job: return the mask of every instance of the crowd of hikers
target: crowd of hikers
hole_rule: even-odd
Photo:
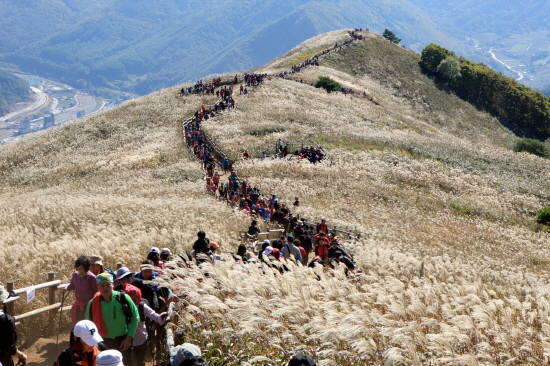
[[[301,148],[295,151],[292,155],[300,159],[305,159],[314,164],[321,161],[325,159],[326,155],[325,151],[320,147],[306,146],[302,146]],[[283,141],[279,139],[276,144],[276,156],[280,158],[285,158],[289,155],[289,151],[288,144]]]
[[[144,366],[147,360],[154,358],[153,352],[159,349],[162,338],[162,328],[167,320],[168,303],[178,300],[167,287],[162,287],[156,279],[166,268],[166,262],[172,260],[172,252],[167,248],[160,249],[155,247],[150,249],[146,258],[135,273],[126,267],[121,267],[115,271],[104,267],[102,258],[98,256],[80,256],[74,262],[74,270],[69,284],[64,290],[74,292],[75,299],[70,311],[70,315],[73,326],[68,338],[68,347],[58,355],[52,365],[57,366]],[[17,347],[17,332],[14,318],[0,309],[0,366],[14,366],[13,357],[18,359],[17,365],[25,365],[28,356]],[[208,365],[198,346],[186,343],[172,349],[169,360],[156,359],[158,364],[177,366],[201,366]],[[214,260],[223,260],[222,256],[215,253],[219,246],[207,239],[205,233],[199,233],[197,241],[193,244],[194,256],[207,255]],[[312,359],[304,355],[298,355],[289,361],[288,365],[316,365]],[[12,295],[0,283],[0,305]],[[308,363],[299,363],[309,359]]]
[[[69,315],[74,326],[69,336],[69,347],[57,357],[54,366],[143,366],[151,352],[158,348],[161,341],[161,329],[165,325],[169,303],[177,300],[169,288],[160,286],[156,279],[163,271],[172,254],[169,249],[152,248],[135,273],[125,266],[114,271],[104,267],[101,256],[82,256],[76,259],[71,280],[65,291],[73,291],[76,296]],[[285,234],[281,238],[258,240],[260,230],[257,219],[253,220],[246,234],[249,243],[242,243],[231,256],[239,265],[263,263],[283,271],[289,270],[285,263],[289,261],[308,266],[323,265],[334,266],[342,262],[348,272],[355,267],[352,256],[343,248],[335,232],[329,230],[325,220],[314,226],[293,215],[288,207],[273,195],[267,198],[245,180],[240,179],[231,161],[213,147],[201,128],[201,123],[223,110],[234,108],[233,86],[239,83],[238,75],[226,84],[219,77],[209,82],[199,81],[190,87],[180,89],[181,94],[215,94],[220,100],[210,108],[203,106],[183,125],[185,140],[195,156],[201,161],[205,170],[207,187],[213,194],[255,217],[281,225]],[[0,309],[0,366],[14,366],[13,357],[18,359],[17,365],[25,365],[27,357],[17,346],[17,333],[14,318]],[[202,230],[193,245],[193,251],[185,254],[196,262],[228,260],[220,252],[220,245],[209,240]],[[196,345],[185,343],[172,349],[168,363],[173,366],[198,366],[209,365]],[[363,38],[360,28],[349,32],[351,39],[317,55],[292,68],[291,73],[300,72],[304,67],[319,65],[320,57]],[[248,94],[248,87],[260,86],[268,74],[244,74],[239,94]],[[320,149],[305,147],[295,154],[314,163],[322,160],[326,154]],[[286,366],[315,366],[315,361],[308,356],[300,354],[291,358]],[[216,163],[229,174],[226,182],[222,182],[220,174],[216,170]],[[11,297],[0,283],[0,304]],[[288,154],[288,145],[277,143],[278,153]],[[300,199],[296,197],[292,206],[300,206]]]

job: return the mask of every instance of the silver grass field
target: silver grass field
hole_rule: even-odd
[[[272,79],[246,96],[236,96],[237,109],[207,121],[203,128],[230,155],[238,159],[246,148],[256,156],[265,150],[273,151],[277,138],[300,144],[324,146],[330,158],[316,166],[304,161],[267,158],[236,162],[237,173],[267,194],[275,194],[289,204],[297,195],[302,203],[294,212],[313,221],[326,218],[330,225],[360,233],[361,239],[344,243],[354,255],[359,270],[346,276],[343,269],[306,268],[288,263],[291,271],[283,273],[264,265],[239,265],[230,260],[198,268],[176,260],[161,278],[181,298],[177,305],[180,340],[199,344],[213,365],[280,365],[298,350],[312,355],[323,365],[550,365],[550,236],[534,223],[537,209],[550,204],[550,167],[547,160],[511,149],[515,137],[493,118],[434,86],[414,68],[409,73],[429,94],[428,98],[403,87],[404,81],[392,77],[392,68],[412,61],[406,50],[396,49],[395,65],[379,62],[375,65],[389,76],[352,74],[337,55],[289,80]],[[81,254],[101,254],[111,268],[119,261],[136,268],[151,246],[168,247],[176,251],[189,250],[198,230],[205,230],[212,241],[221,242],[223,253],[234,251],[251,218],[206,194],[201,166],[188,151],[181,137],[181,122],[203,104],[213,103],[214,97],[178,97],[174,87],[125,104],[120,108],[58,128],[30,136],[0,148],[0,281],[15,280],[17,287],[43,281],[50,270],[68,279],[74,258]],[[343,32],[333,32],[305,43],[264,69],[271,72],[286,68],[342,38]],[[327,76],[374,99],[323,92],[308,85],[320,76]],[[373,37],[372,43],[383,51],[390,46]]]

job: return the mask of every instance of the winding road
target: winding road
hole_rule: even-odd
[[[31,86],[30,88],[35,95],[35,99],[33,103],[19,110],[10,113],[1,117],[0,118],[0,122],[6,122],[17,118],[23,115],[28,114],[32,114],[37,111],[45,107],[49,103],[50,99],[46,93],[39,89]]]

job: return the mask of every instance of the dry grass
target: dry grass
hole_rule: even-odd
[[[73,260],[79,255],[97,253],[105,257],[107,266],[114,268],[116,262],[121,261],[136,269],[136,264],[144,259],[150,246],[167,247],[177,251],[190,247],[199,229],[206,230],[213,239],[220,240],[224,246],[234,246],[238,239],[237,231],[247,227],[248,218],[243,215],[236,215],[227,207],[204,194],[201,168],[190,154],[182,141],[178,119],[191,115],[200,104],[210,100],[201,97],[175,98],[175,90],[166,90],[126,104],[115,110],[46,132],[31,135],[0,148],[0,282],[15,281],[17,288],[45,281],[47,272],[54,271],[57,278],[67,279],[71,273]],[[27,309],[18,301],[18,313]],[[35,308],[41,300],[30,304]]]
[[[534,230],[534,212],[550,203],[550,170],[544,159],[510,151],[513,137],[492,118],[431,85],[429,80],[418,77],[418,89],[411,86],[418,69],[409,68],[410,74],[403,75],[396,65],[414,64],[401,49],[391,49],[398,63],[376,61],[376,51],[386,46],[380,42],[367,51],[369,68],[348,70],[338,55],[299,76],[309,82],[324,74],[349,87],[369,93],[380,105],[366,99],[327,93],[293,81],[273,79],[247,96],[237,96],[237,109],[208,121],[204,127],[227,152],[237,157],[244,148],[255,151],[273,147],[278,137],[293,142],[320,143],[328,149],[332,160],[315,165],[304,162],[265,159],[237,163],[238,172],[267,193],[275,193],[288,203],[296,195],[303,202],[297,213],[313,220],[326,218],[331,224],[363,233],[361,242],[348,243],[362,272],[347,278],[341,270],[326,272],[299,267],[283,275],[269,268],[219,263],[214,267],[174,269],[165,278],[181,298],[180,324],[185,340],[200,344],[215,366],[278,363],[300,349],[312,354],[324,365],[549,365],[550,345],[549,235]],[[201,170],[182,144],[178,118],[190,115],[205,99],[195,96],[177,100],[172,89],[126,104],[116,110],[52,131],[34,135],[0,148],[0,279],[13,278],[21,285],[42,280],[48,270],[70,274],[72,258],[81,253],[105,255],[110,266],[119,260],[135,265],[152,245],[181,250],[190,246],[197,229],[206,229],[212,239],[221,240],[228,249],[237,244],[237,234],[249,220],[205,194]],[[332,44],[344,33],[337,33],[311,41],[271,65],[288,63],[303,54]]]

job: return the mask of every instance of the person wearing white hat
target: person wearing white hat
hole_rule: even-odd
[[[96,366],[124,366],[122,353],[116,350],[108,350],[102,352],[97,356],[96,361]]]
[[[26,364],[27,356],[17,348],[17,334],[15,326],[15,321],[13,317],[3,312],[0,306],[0,364],[7,366],[13,366],[13,356],[16,356],[21,364]],[[9,295],[7,291],[0,282],[0,304],[3,304],[4,301],[8,299]]]
[[[75,324],[71,333],[69,347],[59,355],[53,366],[71,366],[77,364],[83,366],[95,366],[97,357],[106,347],[103,343],[103,339],[99,333],[96,325],[92,322],[88,320],[81,320]]]

